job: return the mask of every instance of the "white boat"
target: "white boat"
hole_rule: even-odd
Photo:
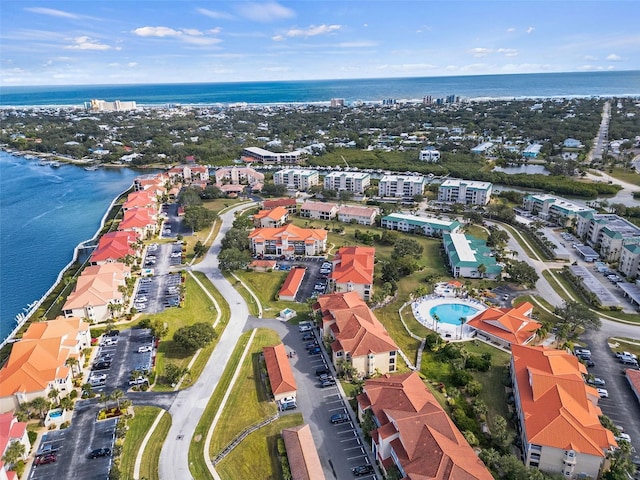
[[[56,161],[52,161],[48,164],[53,168],[58,168],[62,165],[58,162]]]
[[[92,165],[84,168],[87,171],[95,171],[100,167],[97,165]]]

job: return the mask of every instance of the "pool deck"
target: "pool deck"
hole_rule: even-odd
[[[458,297],[452,292],[441,292],[444,294],[434,294],[422,297],[415,300],[411,303],[413,315],[419,323],[441,335],[441,337],[449,341],[456,340],[466,341],[472,339],[471,334],[473,333],[469,327],[465,325],[462,326],[449,324],[444,322],[438,322],[436,326],[434,321],[429,312],[434,306],[445,304],[453,304],[466,305],[483,312],[487,307],[483,302],[474,299]]]

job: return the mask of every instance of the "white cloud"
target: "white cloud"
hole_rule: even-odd
[[[294,11],[275,2],[270,2],[268,3],[249,3],[243,4],[238,8],[238,12],[245,18],[259,22],[264,22],[264,23],[296,17]]]
[[[312,25],[305,29],[292,29],[288,31],[285,35],[292,38],[295,37],[309,37],[326,34],[339,30],[342,27],[339,25],[328,25],[324,24],[319,26]]]
[[[204,34],[200,31],[196,29],[182,29],[182,32],[187,35],[195,36],[199,36]]]
[[[611,54],[606,57],[607,62],[608,61],[621,61],[622,59],[623,58],[618,55],[614,54]]]
[[[508,33],[512,33],[516,31],[516,28],[512,27],[511,27],[506,30]]]
[[[180,38],[186,43],[194,45],[205,46],[217,44],[223,41],[217,38],[208,37],[192,36],[184,36]]]
[[[415,64],[387,64],[379,65],[376,67],[378,70],[397,71],[405,72],[420,71],[437,68],[436,66],[431,64],[417,63]]]
[[[285,39],[286,38],[282,35],[276,35],[272,37],[273,42],[274,41],[278,41],[276,42],[284,41]]]
[[[138,65],[137,62],[129,62],[128,64],[127,62],[127,67],[128,67],[132,68],[137,66]]]
[[[494,49],[481,47],[471,48],[470,53],[474,56],[479,58],[484,57],[490,54],[499,53],[497,54],[502,54],[507,57],[511,57],[519,55],[517,49],[506,48],[502,48]]]
[[[501,53],[508,57],[518,56],[518,52],[516,49],[504,48],[499,48],[497,51],[497,53]]]
[[[71,13],[60,10],[48,8],[40,7],[31,7],[29,8],[25,8],[25,10],[30,12],[35,13],[51,16],[62,18],[77,19],[81,19],[81,16]]]
[[[74,39],[73,40],[74,43],[65,47],[65,48],[69,49],[84,50],[92,50],[99,51],[110,50],[112,47],[108,45],[99,43],[87,36],[81,36]]]
[[[291,67],[279,66],[276,66],[272,67],[265,67],[261,69],[263,71],[279,73],[280,72],[286,72],[291,71]]]
[[[208,35],[209,34],[216,35],[220,33],[221,32],[221,28],[219,27],[216,28],[207,30]]]
[[[136,28],[132,33],[138,36],[145,37],[166,37],[177,36],[181,35],[181,32],[168,27],[160,26],[153,27],[151,26]]]
[[[527,28],[526,33],[529,34],[533,33],[535,29],[535,28],[531,26]]]
[[[198,8],[197,11],[199,13],[210,18],[217,19],[232,19],[233,17],[231,14],[224,12],[215,11],[204,8]]]
[[[364,25],[363,23],[363,27],[367,28],[368,26],[369,25],[365,23]]]
[[[584,60],[589,61],[596,61],[599,59],[595,56],[591,55],[586,55],[585,57],[584,55]]]
[[[484,57],[490,53],[492,53],[492,50],[487,48],[480,47],[476,47],[471,49],[470,52],[473,56],[478,57]]]

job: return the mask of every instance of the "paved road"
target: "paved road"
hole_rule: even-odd
[[[161,452],[159,467],[160,478],[185,480],[194,478],[190,474],[188,462],[188,450],[197,425],[211,396],[217,385],[233,350],[245,326],[249,313],[248,308],[243,298],[222,275],[218,269],[217,255],[220,250],[220,242],[233,223],[235,211],[247,208],[246,203],[221,215],[222,226],[206,257],[198,264],[193,269],[204,273],[230,305],[231,311],[231,318],[218,343],[197,382],[191,387],[179,392],[169,411],[172,418],[172,424]]]

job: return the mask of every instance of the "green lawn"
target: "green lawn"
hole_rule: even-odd
[[[282,429],[304,424],[301,413],[286,415],[246,437],[229,455],[216,466],[217,471],[222,479],[229,480],[244,479],[267,480],[283,478],[277,454],[277,440]]]
[[[636,355],[640,357],[640,338],[636,339],[627,339],[630,340],[626,342],[624,338],[612,337],[608,339],[608,345],[618,345],[617,347],[611,348],[612,353],[620,351],[624,351],[629,352]]]
[[[294,302],[277,300],[277,295],[289,272],[285,271],[259,272],[249,272],[242,270],[234,272],[253,292],[258,298],[262,305],[265,317],[274,318],[278,316],[279,312],[286,308],[294,309],[298,312],[302,312],[307,310],[307,305]]]
[[[120,463],[120,469],[122,478],[133,478],[136,457],[143,440],[161,409],[156,407],[134,407],[135,415],[128,423],[129,427],[124,443]],[[142,459],[140,472],[142,478],[149,480],[155,480],[159,479],[158,470],[158,465],[161,448],[171,425],[171,417],[165,412],[146,446]]]
[[[469,224],[464,227],[465,233],[479,239],[483,240],[487,240],[489,234],[485,228],[478,225]]]
[[[209,472],[204,459],[203,444],[210,426],[215,416],[233,375],[251,335],[250,331],[242,334],[238,341],[234,350],[226,364],[225,369],[219,381],[215,391],[211,397],[194,433],[194,437],[191,442],[189,450],[189,459],[190,471],[193,477],[199,480],[209,479],[213,478]]]
[[[260,355],[264,346],[275,345],[282,342],[275,331],[267,329],[258,329],[249,352],[242,366],[241,370],[225,408],[216,426],[211,444],[210,454],[212,458],[246,428],[276,413],[277,409],[275,403],[272,402],[262,381],[259,360]]]
[[[613,177],[622,181],[635,185],[640,186],[640,175],[633,169],[624,169],[619,167],[614,169],[608,174]]]

